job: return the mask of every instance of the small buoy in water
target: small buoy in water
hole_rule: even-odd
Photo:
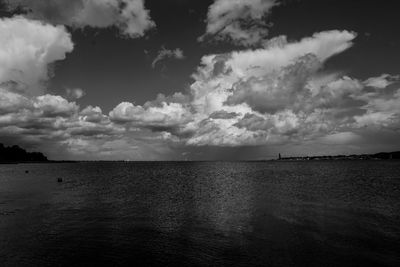
[[[26,174],[30,172],[28,171],[27,169],[25,172]]]
[[[58,183],[64,182],[63,181],[63,179],[61,178],[59,178],[57,179]]]

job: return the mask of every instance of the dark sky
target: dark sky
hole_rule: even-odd
[[[266,8],[262,20],[246,13],[250,8],[241,10],[237,7],[228,10],[234,17],[224,26],[246,21],[242,29],[253,32],[263,27],[270,32],[251,45],[240,43],[245,41],[226,38],[221,40],[224,29],[212,34],[207,30],[211,20],[208,12],[219,1],[148,0],[144,2],[149,18],[156,26],[147,28],[142,35],[133,37],[122,33],[120,19],[106,25],[98,21],[71,21],[62,17],[55,19],[60,9],[56,9],[56,5],[69,5],[66,0],[58,0],[51,6],[47,0],[34,0],[38,5],[22,0],[17,0],[22,5],[18,8],[4,0],[0,15],[6,19],[21,14],[29,20],[40,20],[49,25],[63,24],[71,35],[73,50],[65,53],[66,58],[48,62],[49,73],[43,93],[28,96],[37,98],[41,94],[58,95],[80,106],[74,119],[84,116],[80,113],[87,106],[98,106],[111,125],[89,125],[97,130],[101,127],[119,128],[126,133],[78,135],[68,132],[68,138],[53,137],[43,125],[32,127],[11,122],[1,127],[8,127],[0,141],[12,143],[10,125],[14,125],[24,137],[14,139],[27,147],[41,149],[52,156],[58,151],[64,151],[57,157],[66,158],[76,157],[91,158],[97,151],[107,159],[162,159],[169,158],[186,159],[251,159],[273,156],[278,151],[294,154],[319,154],[321,147],[337,152],[373,152],[377,150],[400,149],[400,143],[384,141],[398,138],[398,113],[397,96],[400,53],[398,1],[334,0],[297,0],[275,1],[273,8]],[[261,43],[285,34],[288,44],[300,43],[303,38],[311,38],[316,32],[347,31],[354,34],[351,45],[322,59],[315,53],[320,65],[314,69],[308,61],[295,70],[291,67],[303,54],[288,59],[273,71],[242,78],[242,72],[235,72],[240,78],[224,89],[239,92],[227,97],[225,108],[199,112],[196,100],[203,90],[215,89],[232,78],[227,68],[226,77],[200,78],[196,75],[202,58],[207,55],[227,55],[221,67],[228,66],[227,59],[241,50],[251,58],[254,51],[266,49]],[[350,78],[353,84],[339,90],[343,93],[334,105],[327,100],[326,92],[320,94],[317,100],[326,103],[306,110],[298,108],[296,104],[302,101],[303,90],[311,82],[320,79],[328,82],[320,88],[330,88],[335,81],[342,81],[343,77]],[[229,125],[240,131],[232,137],[230,129],[218,130],[226,121],[212,120],[213,114],[222,110],[227,113],[237,112],[242,117]],[[154,101],[159,93],[169,97],[178,92],[188,98],[185,103],[172,99],[164,101],[169,107],[155,113],[151,108],[162,106],[162,102],[144,105],[147,101]],[[178,103],[193,114],[187,117],[196,117],[193,129],[187,127],[193,119],[186,118],[180,123],[171,115],[172,105]],[[125,113],[117,119],[108,114],[123,101],[145,110]],[[279,123],[287,110],[302,117],[296,123],[286,117],[286,122]],[[84,97],[68,98],[66,89],[83,89]],[[303,125],[318,112],[320,120],[305,129],[293,124]],[[275,94],[269,83],[272,78],[284,89]],[[153,61],[163,48],[170,53],[152,66]],[[367,79],[381,77],[380,82],[389,82],[384,86],[368,83]],[[15,78],[0,77],[1,85],[8,86]],[[33,128],[40,128],[44,132],[33,134],[34,138],[26,138]],[[267,92],[259,96],[258,85],[253,82],[254,77]],[[370,143],[374,135],[387,135],[386,139]],[[183,58],[178,58],[172,54],[178,47],[183,53]],[[385,105],[394,107],[390,110],[383,110],[381,101],[393,101]],[[131,157],[127,145],[141,152]],[[260,68],[276,65],[268,58]],[[208,91],[207,102],[219,97]],[[112,141],[124,139],[126,144],[112,145]],[[27,119],[34,124],[43,122],[36,117]],[[252,120],[250,127],[244,116],[247,112]],[[208,31],[208,36],[203,42],[197,39]],[[204,88],[192,91],[196,82]],[[289,53],[285,43],[280,53]],[[262,117],[263,124],[252,123]],[[99,150],[88,148],[92,146],[105,148]],[[285,108],[275,106],[284,102]],[[252,133],[240,132],[245,128]],[[111,4],[123,0],[110,0]],[[61,130],[68,131],[69,124]],[[79,5],[80,0],[70,1]],[[79,12],[71,7],[70,12]],[[334,90],[330,95],[338,96]],[[150,137],[158,141],[147,141]],[[72,147],[78,143],[80,148]],[[337,137],[339,143],[334,146]],[[313,54],[313,47],[308,54]],[[363,146],[368,141],[368,147]]]

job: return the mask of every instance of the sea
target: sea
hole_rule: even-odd
[[[288,266],[400,266],[400,161],[394,160],[380,161],[336,161],[203,162],[119,162],[28,164],[0,165],[0,266]]]

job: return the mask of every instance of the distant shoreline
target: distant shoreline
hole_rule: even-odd
[[[247,160],[190,160],[186,161],[182,160],[158,161],[58,161],[36,162],[0,162],[0,165],[7,165],[30,164],[68,164],[91,163],[169,163],[198,163],[205,162],[203,163],[212,162],[311,162],[326,161],[324,162],[333,161],[399,161],[400,159],[396,158],[391,159],[371,158],[359,158],[345,157],[341,158],[333,156],[326,156],[329,158],[317,157],[297,157],[293,158],[271,159]]]
[[[324,156],[312,156],[292,157],[282,157],[279,153],[278,161],[305,161],[314,160],[318,161],[331,160],[391,160],[400,159],[400,151],[395,151],[397,152],[383,152],[372,154],[363,154],[355,155],[357,154],[350,155],[346,155]]]
[[[278,157],[274,159],[267,159],[237,160],[181,160],[159,161],[146,161],[142,160],[138,161],[118,160],[84,160],[80,161],[68,160],[48,160],[46,156],[39,152],[27,152],[19,147],[18,146],[6,147],[0,143],[0,164],[40,164],[47,163],[51,164],[60,163],[111,163],[150,162],[252,162],[285,161],[326,161],[349,160],[393,160],[400,159],[400,151],[390,152],[383,152],[372,154],[333,155],[313,156],[283,156],[279,153]]]

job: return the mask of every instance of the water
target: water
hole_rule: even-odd
[[[5,266],[210,266],[400,266],[400,161],[333,161],[329,162],[262,162],[133,163],[26,164],[22,165],[0,165],[0,265]],[[57,183],[57,177],[63,177],[64,183]]]

